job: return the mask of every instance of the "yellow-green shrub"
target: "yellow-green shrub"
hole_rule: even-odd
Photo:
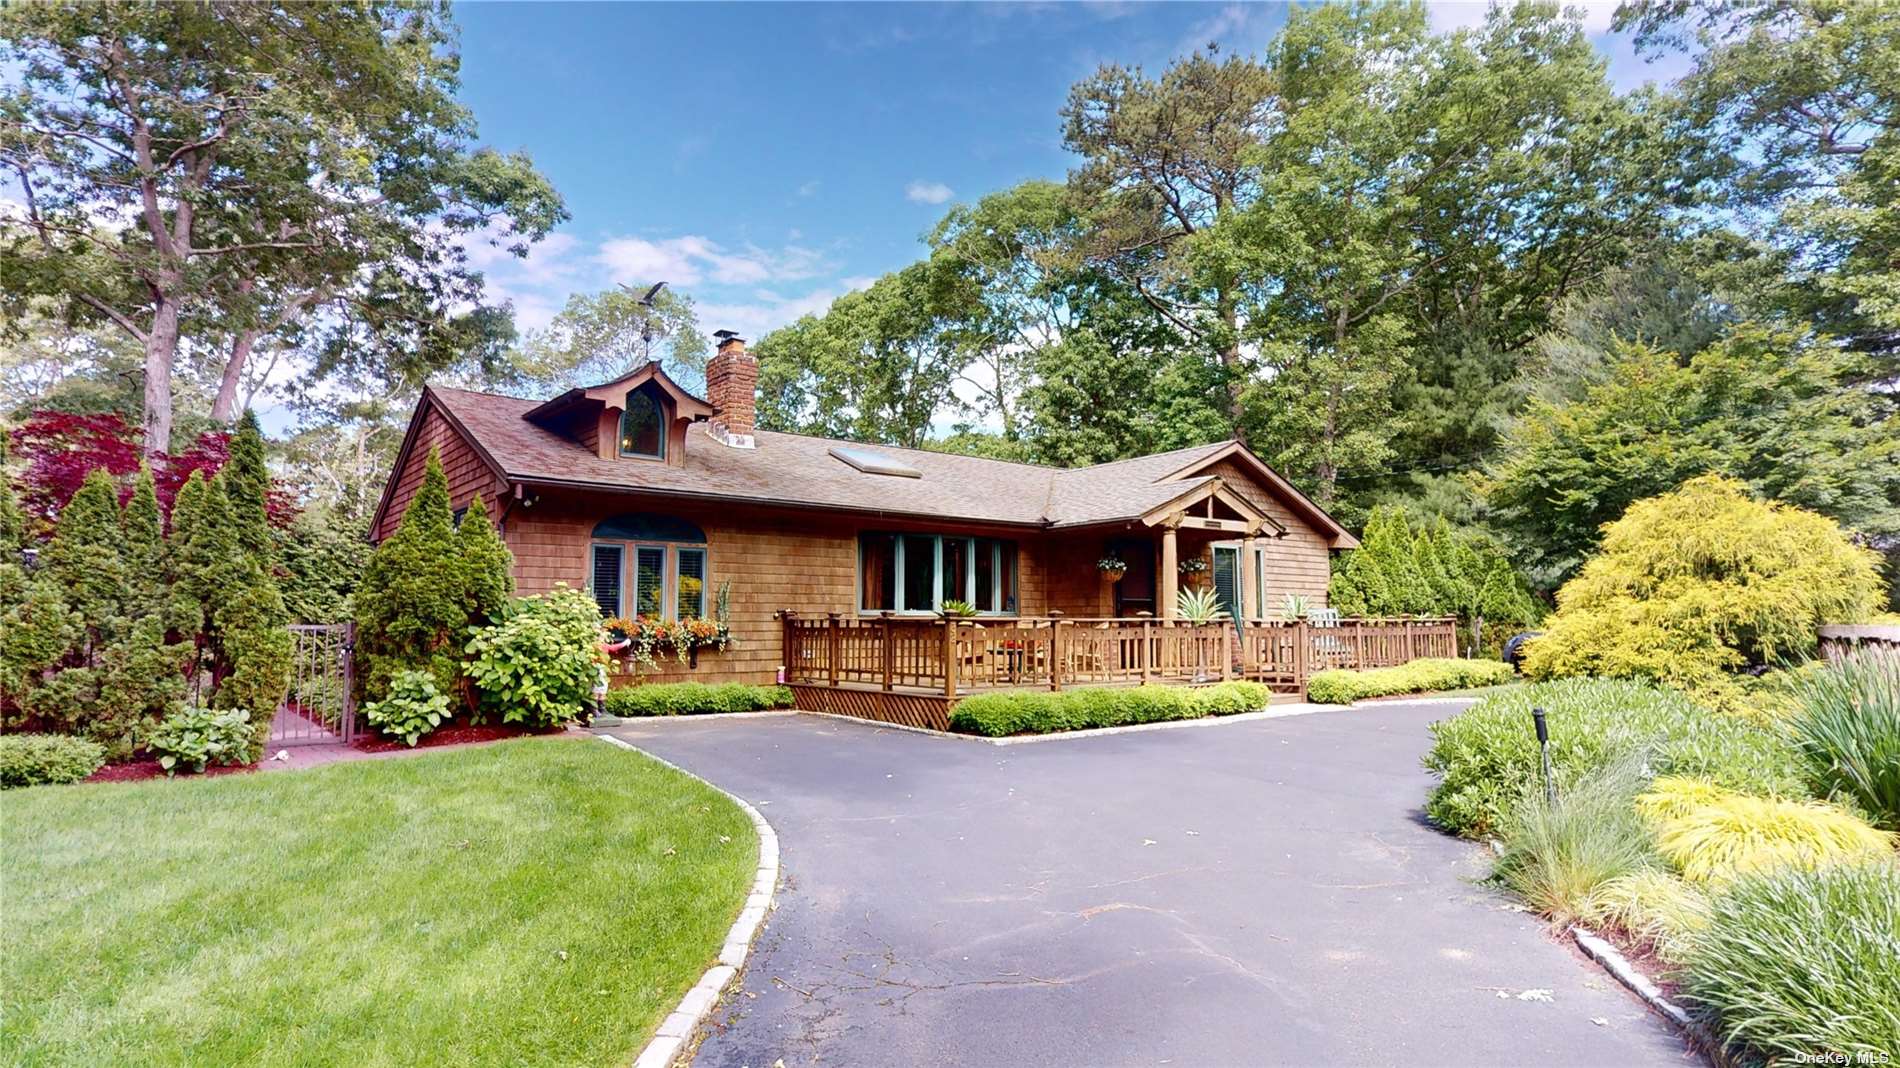
[[[1673,964],[1684,960],[1694,935],[1709,923],[1709,899],[1704,892],[1669,873],[1651,866],[1607,881],[1592,896],[1586,916],[1591,922],[1618,927],[1639,943]]]
[[[1812,865],[1888,853],[1893,848],[1893,837],[1843,809],[1822,803],[1778,800],[1735,793],[1693,780],[1663,778],[1637,799],[1636,809],[1652,826],[1659,852],[1687,879],[1697,883],[1725,882],[1737,875],[1783,865]]]
[[[1884,606],[1875,553],[1853,545],[1835,521],[1790,505],[1753,500],[1740,482],[1714,475],[1691,480],[1674,492],[1638,502],[1606,530],[1601,550],[1558,594],[1559,611],[1548,620],[1544,635],[1530,644],[1523,669],[1536,679],[1591,675],[1654,680],[1685,688],[1705,687],[1748,662],[1779,663],[1812,647],[1818,624],[1860,621]]]

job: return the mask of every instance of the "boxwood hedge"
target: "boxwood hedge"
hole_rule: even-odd
[[[1415,660],[1400,666],[1362,670],[1333,670],[1318,672],[1308,682],[1308,699],[1314,702],[1343,704],[1372,697],[1462,689],[1503,684],[1512,681],[1514,670],[1502,661],[1448,658]]]
[[[791,707],[794,699],[792,691],[786,686],[760,686],[732,683],[714,684],[683,682],[635,685],[612,690],[605,699],[605,710],[609,714],[625,718],[656,716],[742,712]]]
[[[0,735],[0,789],[47,784],[70,783],[85,779],[103,764],[105,749],[98,743],[75,735],[29,734]]]
[[[952,731],[996,737],[1020,734],[1035,734],[1232,714],[1266,708],[1272,692],[1262,683],[1231,681],[1199,688],[1160,686],[1083,688],[1057,692],[1017,692],[982,694],[959,701],[949,718]]]

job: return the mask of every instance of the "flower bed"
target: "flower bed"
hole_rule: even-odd
[[[1497,879],[1554,922],[1583,921],[1633,950],[1739,1064],[1820,1054],[1868,1064],[1900,1047],[1900,892],[1896,837],[1869,822],[1892,821],[1879,783],[1858,774],[1900,746],[1900,661],[1819,666],[1791,685],[1793,735],[1762,710],[1716,711],[1656,685],[1591,679],[1532,685],[1490,697],[1455,718],[1437,723],[1425,766],[1442,776],[1425,809],[1441,826],[1470,835],[1502,837]],[[1557,785],[1555,803],[1546,802],[1530,715],[1533,706],[1546,709]],[[1826,730],[1841,707],[1856,710],[1853,732]]]

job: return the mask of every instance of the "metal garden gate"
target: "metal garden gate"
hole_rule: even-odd
[[[277,747],[306,744],[349,743],[356,734],[356,713],[353,695],[352,656],[354,637],[353,623],[317,625],[292,625],[288,628],[293,640],[291,680],[286,697],[274,716],[268,745]]]

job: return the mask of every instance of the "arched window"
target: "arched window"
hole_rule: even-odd
[[[620,421],[619,438],[619,452],[622,456],[664,459],[665,454],[666,434],[665,403],[656,386],[647,383],[628,392]]]
[[[679,620],[709,617],[713,608],[708,587],[708,557],[705,534],[696,524],[671,516],[635,513],[611,517],[597,524],[592,534],[589,587],[604,616],[641,616],[651,619]]]

